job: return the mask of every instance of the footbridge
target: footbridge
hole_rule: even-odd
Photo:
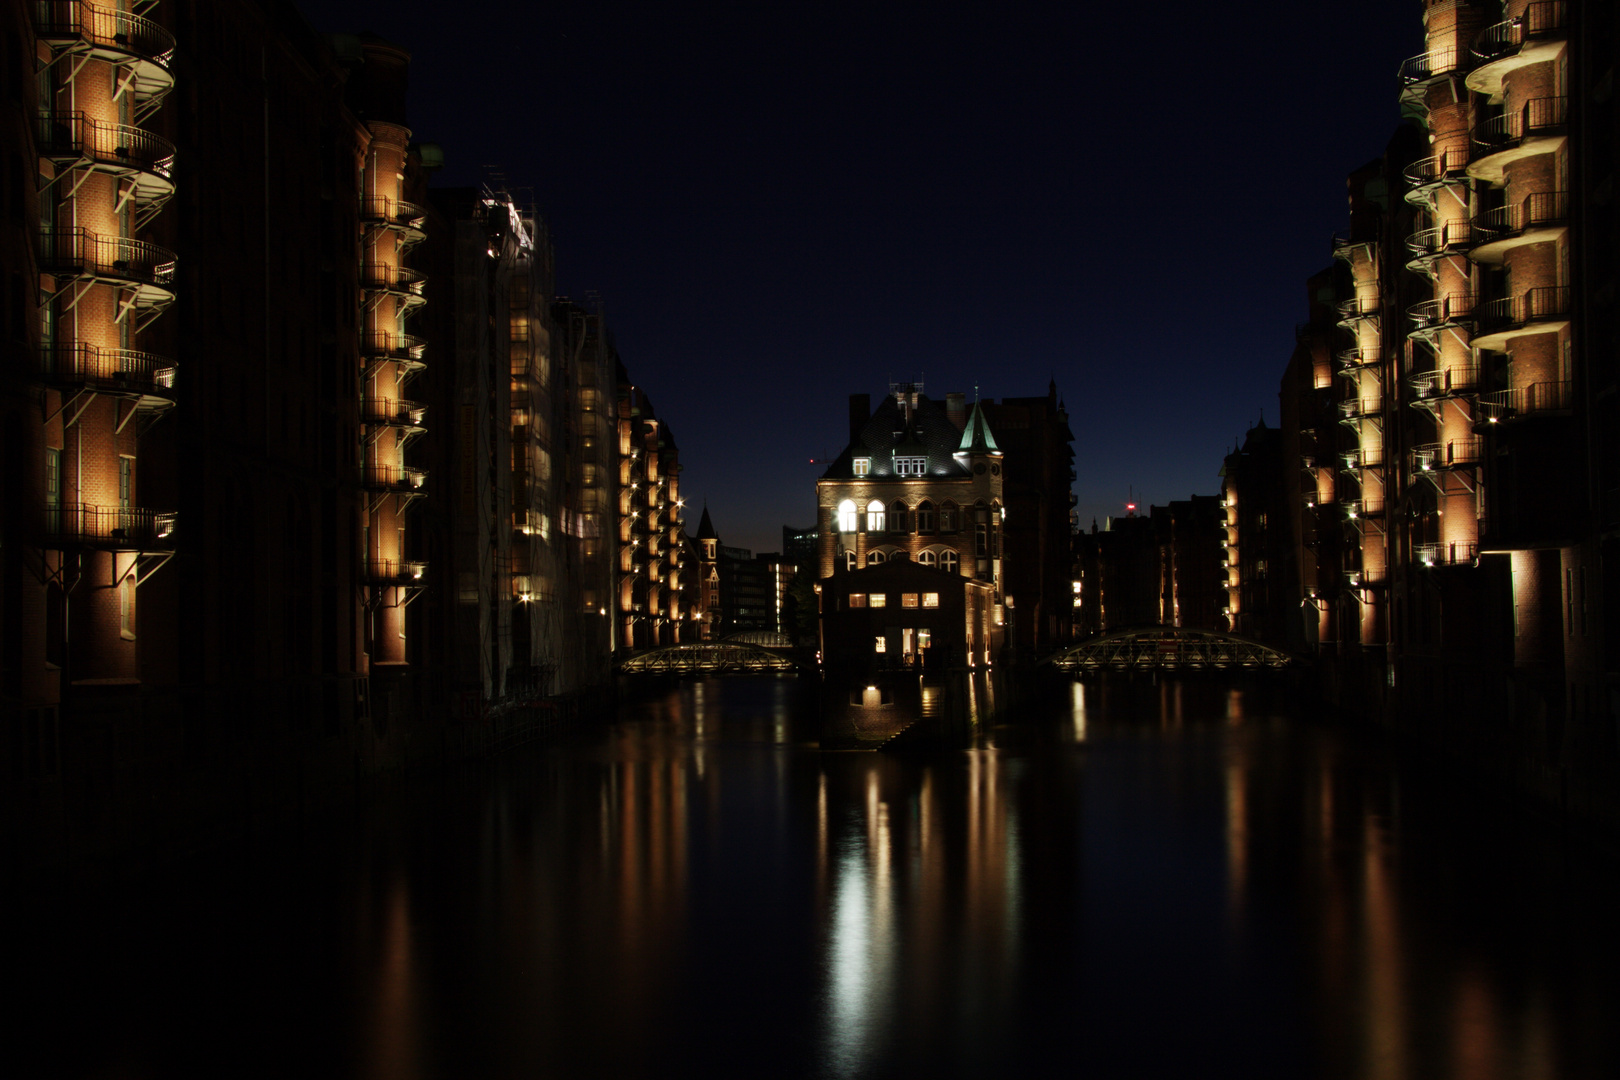
[[[1294,660],[1288,654],[1251,640],[1213,632],[1163,627],[1153,627],[1119,632],[1091,639],[1052,655],[1045,661],[1065,671],[1077,673],[1096,671],[1233,669],[1278,669],[1288,666]]]
[[[734,673],[789,672],[797,670],[799,664],[792,653],[777,647],[769,647],[736,640],[724,640],[664,646],[629,655],[620,660],[617,665],[618,672],[626,675],[704,675]]]

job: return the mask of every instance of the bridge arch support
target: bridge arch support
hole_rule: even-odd
[[[1062,670],[1074,673],[1093,671],[1236,669],[1280,669],[1294,662],[1289,654],[1248,639],[1213,632],[1165,627],[1154,627],[1117,632],[1083,642],[1054,654],[1045,661]]]

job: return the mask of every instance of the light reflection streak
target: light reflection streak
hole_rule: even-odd
[[[1072,719],[1074,738],[1077,743],[1086,742],[1088,717],[1087,712],[1086,687],[1083,681],[1077,679],[1072,683],[1071,696]]]

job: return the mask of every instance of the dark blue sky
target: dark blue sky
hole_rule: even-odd
[[[411,122],[417,138],[445,148],[445,184],[482,183],[496,168],[514,190],[526,190],[554,232],[560,292],[601,294],[630,376],[645,388],[680,443],[688,504],[707,503],[725,543],[775,551],[782,525],[813,522],[815,459],[841,449],[848,395],[919,377],[936,397],[954,389],[996,398],[1040,394],[1053,377],[1071,412],[1082,519],[1121,512],[1131,486],[1142,505],[1216,491],[1222,455],[1259,415],[1277,422],[1276,387],[1304,312],[1305,278],[1329,263],[1329,236],[1346,224],[1344,175],[1379,154],[1398,122],[1395,71],[1423,46],[1418,0],[985,6],[980,7],[784,2],[757,5],[404,3],[399,0],[300,0],[299,6],[321,30],[372,30],[413,50]]]

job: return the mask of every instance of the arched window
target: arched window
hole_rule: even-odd
[[[882,532],[885,528],[885,511],[883,503],[878,500],[872,500],[867,507],[867,532]]]
[[[851,533],[856,531],[857,523],[857,515],[856,506],[853,500],[846,499],[839,504],[837,513],[838,519],[838,532]]]
[[[918,505],[916,512],[916,531],[920,534],[932,534],[935,529],[935,511],[932,502],[925,500]]]
[[[938,556],[936,552],[932,550],[924,550],[918,553],[917,562],[921,565],[930,567],[934,567],[938,565]]]
[[[889,508],[888,530],[892,533],[904,533],[908,531],[908,508],[903,501],[896,500]]]
[[[958,553],[953,550],[946,550],[940,553],[940,568],[948,572],[955,573],[959,572],[959,560]]]
[[[873,550],[868,553],[867,562],[868,566],[875,566],[881,564],[885,561],[885,553],[879,550]]]
[[[960,526],[959,513],[956,504],[950,501],[946,501],[941,506],[939,512],[939,532],[944,533],[955,533]]]
[[[854,550],[847,550],[844,552],[845,570],[853,570],[857,568],[856,559],[856,554]]]

